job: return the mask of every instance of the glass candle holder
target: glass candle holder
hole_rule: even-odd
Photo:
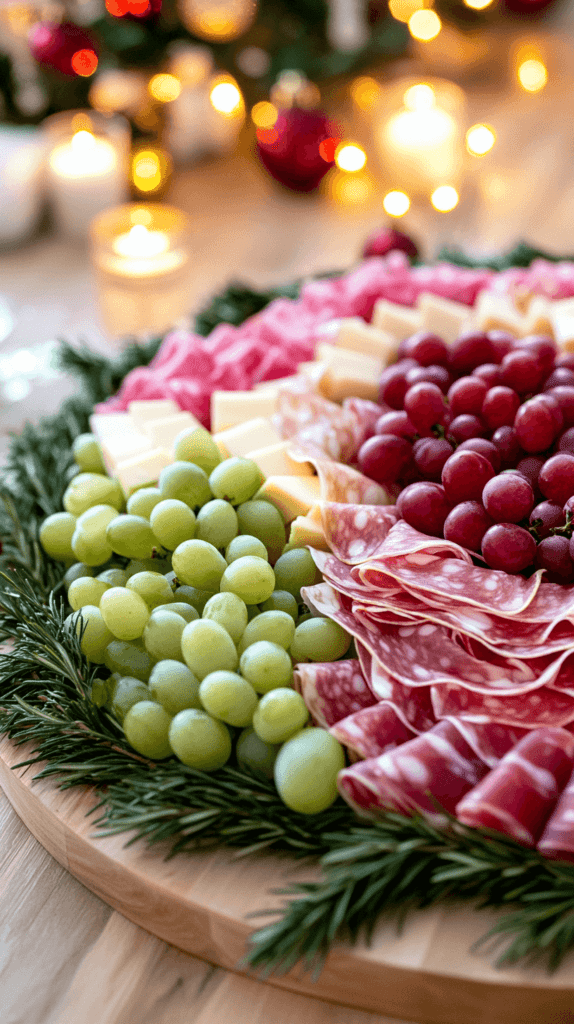
[[[92,110],[75,110],[52,115],[42,123],[48,147],[47,190],[56,226],[61,233],[74,238],[87,238],[91,221],[99,212],[125,201],[129,197],[128,166],[131,133],[128,122],[121,116],[109,117]]]
[[[107,329],[113,336],[140,335],[168,329],[189,313],[190,237],[190,225],[187,216],[181,211],[168,205],[131,203],[104,212],[93,220],[90,231],[92,254],[103,318]]]

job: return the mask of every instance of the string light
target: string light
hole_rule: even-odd
[[[352,143],[342,143],[336,148],[334,160],[337,166],[340,170],[353,173],[362,170],[366,163],[367,157],[363,148],[356,144]]]
[[[548,72],[543,62],[538,59],[529,59],[522,62],[519,66],[517,72],[519,83],[524,90],[530,92],[537,92],[543,89],[547,83],[548,79]]]
[[[416,11],[411,16],[408,21],[408,27],[412,36],[419,41],[426,42],[430,41],[438,35],[442,28],[442,24],[440,19],[436,12],[432,10],[421,9]]]
[[[371,109],[378,100],[380,92],[380,86],[374,79],[368,76],[361,76],[353,81],[350,88],[352,98],[357,107],[364,111]]]
[[[496,135],[493,129],[489,126],[485,124],[476,124],[468,129],[466,136],[466,147],[468,152],[474,156],[483,156],[491,150],[495,143],[496,139]]]
[[[365,203],[375,194],[375,185],[373,180],[367,172],[361,171],[355,174],[333,171],[328,179],[328,189],[331,200],[339,206],[357,206]]]
[[[159,102],[166,103],[171,102],[179,97],[182,88],[181,83],[177,77],[170,74],[163,73],[154,75],[151,79],[148,86],[148,90],[152,98]]]
[[[449,212],[455,208],[459,201],[459,196],[457,190],[452,186],[444,185],[437,188],[431,195],[431,202],[436,211],[443,212]]]
[[[410,207],[410,200],[407,194],[399,190],[392,190],[384,196],[383,203],[383,208],[388,215],[398,218],[406,214]]]
[[[490,6],[493,0],[463,0],[464,4],[471,9],[476,10],[483,10]]]
[[[278,111],[274,104],[266,101],[261,101],[254,105],[251,112],[251,118],[256,127],[262,129],[272,129],[276,122],[278,115]]]
[[[389,10],[392,16],[397,20],[404,23],[408,23],[412,15],[416,12],[423,9],[425,5],[425,0],[389,0]]]
[[[131,175],[133,184],[137,191],[148,194],[156,192],[163,186],[171,170],[171,164],[168,155],[162,150],[149,148],[140,150],[132,156]]]
[[[409,110],[418,112],[428,110],[435,106],[436,100],[434,89],[427,84],[417,84],[408,88],[405,92],[403,98],[404,106]]]
[[[219,76],[214,82],[210,90],[210,100],[211,104],[216,111],[227,117],[232,117],[241,111],[243,107],[243,100],[242,93],[233,79],[229,76]]]
[[[244,34],[250,26],[255,18],[257,7],[256,0],[179,0],[179,9],[181,17],[187,29],[195,36],[208,41],[221,43],[233,40]]]
[[[94,74],[98,66],[98,58],[95,52],[91,49],[81,49],[73,54],[71,61],[71,65],[74,72],[81,77],[89,77]]]

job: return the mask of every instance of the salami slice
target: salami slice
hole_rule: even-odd
[[[381,486],[351,467],[325,459],[313,460],[320,481],[322,500],[330,502],[385,506],[390,505],[391,499],[389,492]]]
[[[392,704],[397,714],[408,728],[418,734],[428,731],[437,723],[431,699],[431,687],[413,687],[405,686],[392,677],[376,659],[372,659],[371,663],[370,686],[376,697]]]
[[[354,564],[376,557],[391,528],[399,520],[395,506],[351,505],[331,502],[324,505],[322,511],[322,524],[328,544],[335,556],[344,563]]]
[[[450,717],[449,721],[460,733],[477,756],[491,768],[495,767],[506,753],[510,750],[527,734],[527,730],[518,727],[508,726],[488,721],[481,723],[471,722],[458,718]]]
[[[477,694],[461,686],[449,684],[431,687],[432,706],[437,719],[448,717],[458,717],[468,721],[481,723],[486,720],[502,724],[532,729],[544,726],[563,727],[574,720],[574,697],[562,692],[545,687],[517,696],[505,696]]]
[[[393,749],[412,738],[415,734],[413,730],[409,729],[398,715],[393,704],[387,701],[382,702],[353,713],[330,727],[331,734],[352,753],[363,759],[373,758]]]
[[[331,663],[320,663],[298,664],[294,672],[294,687],[301,695],[315,723],[324,728],[328,728],[351,714],[378,702],[367,684],[356,659],[347,659]]]
[[[449,722],[443,721],[427,732],[378,757],[359,762],[341,771],[338,778],[339,791],[345,800],[360,813],[375,817],[382,816],[386,810],[393,809],[408,814],[420,810],[432,820],[441,823],[444,817],[437,809],[437,804],[451,813],[464,794],[474,787],[489,769],[476,755],[453,725]]]
[[[550,859],[574,861],[574,773],[562,792],[552,813],[547,822],[537,846],[539,852]]]
[[[571,774],[574,757],[574,737],[563,730],[546,727],[534,730],[524,737],[477,786],[465,795],[457,805],[455,814],[462,823],[470,826],[491,828],[504,834],[527,846],[533,847],[540,836],[562,790]]]

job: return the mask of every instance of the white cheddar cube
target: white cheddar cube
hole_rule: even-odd
[[[524,335],[524,318],[514,305],[510,297],[486,290],[482,290],[479,295],[474,306],[474,315],[475,325],[482,330],[501,330],[506,331],[518,337]]]
[[[181,411],[177,403],[172,400],[165,400],[157,399],[155,400],[139,400],[130,402],[128,406],[129,414],[136,426],[142,428],[145,423],[177,414]]]
[[[528,310],[524,319],[523,328],[524,336],[538,334],[553,335],[553,326],[550,300],[543,296],[536,296],[530,303]]]
[[[154,446],[145,434],[135,432],[125,431],[113,437],[108,437],[100,441],[104,463],[108,472],[115,476],[115,470],[118,465],[126,460],[151,451]]]
[[[93,413],[89,419],[90,427],[91,431],[95,434],[99,441],[116,436],[118,433],[126,431],[135,432],[135,428],[128,412],[114,412],[112,413]]]
[[[278,475],[313,476],[314,472],[310,464],[306,462],[298,462],[289,456],[290,441],[281,441],[281,442],[246,453],[246,457],[254,461],[258,466],[265,478]]]
[[[264,391],[214,391],[211,398],[211,416],[212,432],[217,433],[256,417],[270,417],[275,413],[277,400],[275,393],[268,394]]]
[[[327,363],[318,360],[308,361],[298,364],[297,368],[299,376],[302,377],[315,386],[319,384],[327,369]]]
[[[259,499],[267,500],[276,506],[283,516],[285,523],[289,523],[299,516],[305,516],[309,510],[321,497],[320,483],[318,477],[305,477],[285,475],[277,475],[268,478],[257,493],[255,497]]]
[[[365,398],[376,401],[378,396],[379,382],[383,367],[383,361],[366,355],[321,343],[317,348],[317,352],[323,362],[327,363],[327,368],[318,385],[320,392],[327,398],[338,403],[347,397]]]
[[[313,521],[309,515],[297,517],[291,524],[289,539],[287,549],[300,547],[304,547],[309,545],[319,550],[325,551],[329,551],[329,546],[326,540],[322,526],[314,521]]]
[[[279,390],[283,387],[290,387],[293,383],[297,384],[300,380],[300,376],[295,374],[289,376],[261,382],[261,383],[254,385],[254,390],[258,392],[265,391],[267,392],[274,391],[278,394]]]
[[[574,351],[574,298],[568,298],[550,303],[550,316],[553,329],[553,333],[557,344],[560,350],[568,352]]]
[[[393,362],[396,358],[398,346],[398,342],[395,337],[371,325],[367,324],[359,317],[345,318],[340,321],[339,329],[334,339],[334,344],[339,347],[380,359],[386,364]]]
[[[417,306],[421,313],[423,321],[423,327],[441,338],[448,344],[452,343],[473,320],[473,309],[467,305],[444,298],[428,292],[422,292],[417,299]]]
[[[161,448],[157,448],[139,456],[123,461],[116,466],[116,474],[125,496],[127,498],[136,490],[141,487],[152,486],[157,483],[161,470],[174,462],[171,451]]]
[[[307,514],[307,518],[311,520],[316,524],[322,526],[322,513],[323,503],[319,502],[312,506]]]
[[[421,329],[423,325],[422,316],[419,310],[391,302],[385,299],[379,299],[375,303],[371,322],[372,326],[394,337],[400,342]]]
[[[175,439],[181,431],[187,428],[197,428],[202,426],[200,422],[190,413],[184,411],[171,416],[156,420],[152,420],[146,423],[142,424],[142,429],[150,441],[153,447],[173,448]]]
[[[264,417],[256,417],[243,423],[212,435],[224,459],[233,456],[245,457],[250,451],[282,442],[282,438],[269,419]]]

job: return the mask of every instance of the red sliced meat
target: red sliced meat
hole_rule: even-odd
[[[309,549],[317,567],[328,582],[339,592],[359,601],[370,601],[374,592],[358,579],[348,563],[343,562],[331,553],[311,548]],[[391,577],[387,577],[385,589],[381,588],[377,600],[380,601],[382,607],[386,607],[386,597],[392,595],[397,598],[402,592],[401,588]],[[340,504],[339,508],[346,508]],[[387,511],[381,507],[381,511]]]
[[[471,722],[458,718],[450,717],[449,721],[460,733],[477,756],[491,768],[495,767],[504,755],[516,745],[528,732],[524,729],[500,724],[488,721],[481,723]]]
[[[359,762],[341,771],[338,778],[339,791],[345,800],[361,814],[380,818],[385,811],[391,809],[409,813],[421,811],[432,820],[441,822],[443,818],[436,804],[451,813],[464,794],[475,786],[489,769],[476,755],[451,722],[443,721],[429,731],[378,757]]]
[[[453,684],[431,687],[432,706],[437,719],[456,717],[469,721],[481,723],[487,720],[498,723],[532,729],[544,726],[563,727],[574,720],[574,697],[562,692],[545,687],[518,696],[477,694],[467,688]]]
[[[544,727],[532,731],[523,738],[477,786],[465,795],[457,805],[455,814],[462,823],[474,827],[484,827],[494,829],[532,848],[540,836],[562,790],[571,774],[574,757],[574,737],[561,729]]]
[[[377,704],[357,711],[331,726],[329,732],[352,753],[363,759],[373,758],[393,749],[412,738],[415,734],[413,730],[408,728],[397,714],[393,704],[387,701],[382,701]]]
[[[347,659],[331,663],[310,663],[297,665],[294,672],[294,687],[301,695],[315,723],[324,728],[328,728],[353,713],[377,703],[378,699],[372,693],[362,673],[357,659]]]
[[[551,859],[570,861],[574,861],[574,774],[572,774],[561,794],[537,845],[538,852]]]
[[[330,502],[381,506],[389,506],[390,498],[388,491],[358,471],[346,465],[331,461],[326,458],[321,459],[317,458],[313,460],[320,481],[322,500]]]
[[[377,555],[390,530],[399,519],[395,506],[365,505],[353,505],[329,502],[324,505],[322,511],[322,521],[326,539],[335,557],[344,563],[357,564]]]
[[[401,683],[388,674],[384,668],[376,659],[372,659],[371,666],[371,673],[368,678],[372,690],[379,699],[391,702],[397,714],[408,728],[418,734],[428,731],[436,724],[436,716],[433,709],[431,698],[431,687],[409,687]]]
[[[383,407],[369,400],[356,397],[350,397],[343,400],[342,406],[344,411],[352,414],[356,421],[355,436],[356,454],[365,440],[374,434],[377,421],[385,410],[387,410],[387,406]]]
[[[433,537],[420,532],[409,525],[400,518],[386,537],[377,560],[385,561],[399,557],[404,557],[416,565],[420,564],[424,565],[432,563],[435,558],[460,560],[472,566],[472,558],[468,551],[457,544],[437,537]]]

